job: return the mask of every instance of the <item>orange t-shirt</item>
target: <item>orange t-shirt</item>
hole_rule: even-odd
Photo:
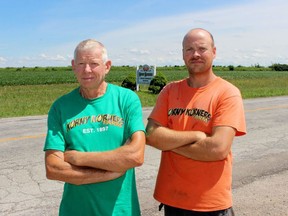
[[[232,126],[236,131],[236,136],[244,135],[246,132],[246,128],[243,104],[242,98],[240,92],[236,87],[218,76],[215,80],[206,86],[199,88],[192,88],[188,86],[186,79],[168,84],[159,95],[155,106],[149,117],[162,125],[171,129],[189,131],[202,131],[209,135],[212,133],[212,128],[216,126]],[[165,204],[179,208],[197,211],[214,211],[228,208],[232,206],[232,195],[231,191],[232,179],[232,154],[231,152],[225,160],[212,162],[206,162],[198,161],[184,157],[171,151],[162,151],[161,160],[154,195],[155,199]]]

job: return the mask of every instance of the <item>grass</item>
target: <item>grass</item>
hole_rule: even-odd
[[[251,98],[262,97],[279,96],[288,95],[288,72],[263,71],[250,71],[244,72],[235,72],[231,73],[225,72],[217,72],[216,74],[229,81],[239,88],[242,94],[242,98]]]
[[[288,89],[287,85],[288,81],[288,75],[287,78],[279,78],[271,79],[267,78],[257,79],[248,79],[244,80],[244,79],[237,80],[233,80],[232,83],[237,86],[240,90],[242,94],[243,98],[249,98],[264,97],[279,96],[288,95]]]
[[[47,69],[42,68],[30,69],[25,68],[17,71],[17,69],[0,69],[0,118],[7,117],[25,116],[34,115],[43,115],[47,113],[51,105],[55,99],[77,87],[75,79],[70,67],[65,68]],[[283,71],[279,72],[273,71],[215,71],[217,75],[229,81],[239,88],[242,94],[243,98],[250,98],[288,95],[288,71]],[[107,77],[107,81],[119,85],[131,73],[135,72],[135,68],[131,67],[113,67]],[[184,67],[174,68],[172,67],[168,68],[165,67],[161,68],[157,68],[157,72],[162,72],[166,77],[169,82],[187,77],[187,72]],[[157,96],[148,91],[148,86],[142,85],[137,93],[144,107],[154,106]]]
[[[55,99],[64,94],[70,91],[78,85],[74,83],[75,84],[62,84],[40,85],[31,85],[9,86],[4,86],[0,87],[0,96],[1,100],[0,111],[0,117],[28,116],[33,115],[42,115],[48,113],[49,108]]]

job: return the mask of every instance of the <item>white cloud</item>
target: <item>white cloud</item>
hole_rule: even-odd
[[[102,35],[100,39],[108,46],[108,51],[114,55],[117,53],[125,53],[125,49],[132,50],[141,50],[145,49],[149,50],[149,56],[141,56],[141,61],[152,61],[151,64],[183,64],[181,53],[181,42],[184,35],[190,28],[201,27],[208,29],[214,35],[217,48],[217,57],[215,63],[228,64],[232,62],[238,65],[252,65],[256,63],[263,65],[270,65],[271,62],[280,60],[277,55],[282,54],[286,60],[288,45],[287,41],[288,33],[287,25],[288,15],[285,8],[288,8],[288,2],[281,0],[265,1],[255,1],[245,5],[238,5],[225,8],[219,8],[200,12],[148,20],[131,27],[115,31],[108,32]],[[134,59],[134,64],[140,64],[139,60],[126,53],[126,61]],[[168,57],[172,53],[181,55],[177,59]],[[114,39],[117,34],[117,40]]]
[[[3,57],[0,56],[0,64],[3,63],[7,62],[7,59]]]
[[[130,27],[118,28],[111,27],[111,30],[104,32],[100,26],[102,34],[99,34],[99,29],[95,30],[89,28],[89,34],[81,31],[77,38],[87,35],[96,35],[97,39],[104,43],[108,50],[108,54],[114,65],[137,65],[141,64],[162,65],[183,65],[181,50],[181,46],[182,38],[189,29],[197,27],[201,27],[210,31],[214,36],[217,48],[217,56],[214,63],[217,65],[246,65],[248,66],[258,64],[267,66],[273,63],[287,63],[288,59],[288,32],[287,25],[288,15],[287,11],[288,5],[288,1],[284,0],[251,0],[244,4],[240,1],[237,5],[229,4],[231,6],[213,8],[215,9],[200,10],[189,13],[157,18],[149,18]],[[45,47],[34,56],[26,57],[19,57],[18,60],[12,59],[2,55],[1,65],[11,65],[21,60],[21,64],[26,65],[69,65],[72,57],[75,46],[80,42],[75,37],[70,41],[68,40],[64,43],[54,45],[56,46]]]
[[[47,60],[56,61],[67,61],[67,59],[63,56],[58,54],[54,56],[49,56],[43,53],[41,55],[40,53],[40,58]]]
[[[133,48],[134,49],[130,49],[130,52],[134,54],[140,54],[141,55],[150,54],[150,51],[148,50],[140,50]]]

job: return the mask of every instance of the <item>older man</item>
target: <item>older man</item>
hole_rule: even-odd
[[[69,93],[61,97],[54,102],[48,114],[48,130],[44,149],[46,152],[45,157],[47,178],[65,182],[64,190],[59,212],[60,216],[99,215],[103,216],[120,215],[140,216],[140,210],[136,188],[134,167],[142,165],[144,158],[145,139],[141,105],[138,96],[130,90],[107,83],[104,78],[111,68],[111,62],[108,58],[106,49],[100,42],[90,39],[81,42],[76,48],[72,62],[72,67],[80,86]]]

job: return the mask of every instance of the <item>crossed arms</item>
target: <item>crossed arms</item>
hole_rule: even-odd
[[[152,146],[160,150],[165,151],[172,151],[185,157],[200,161],[215,161],[222,160],[226,158],[230,151],[235,134],[235,129],[229,126],[219,126],[213,128],[211,136],[208,136],[204,133],[200,131],[179,131],[173,130],[163,126],[151,119],[149,119],[146,129],[146,140],[147,144]]]
[[[123,175],[128,169],[142,165],[144,161],[145,135],[143,131],[138,131],[131,136],[131,140],[121,147],[111,151],[103,152],[88,152],[68,151],[64,152],[52,150],[48,150],[45,154],[46,174],[47,178],[53,180],[57,180],[77,185],[94,183],[107,181],[115,179]],[[214,127],[211,136],[208,136],[204,133],[200,131],[177,131],[162,126],[151,119],[149,119],[146,130],[147,132],[146,136],[147,144],[163,151],[172,151],[185,157],[201,161],[213,161],[222,160],[226,158],[230,151],[235,133],[235,129],[228,126],[222,126]]]
[[[142,165],[144,161],[145,135],[143,131],[137,131],[132,135],[130,140],[126,142],[126,144],[114,150],[103,152],[89,152],[67,151],[63,152],[59,151],[51,150],[46,151],[45,156],[46,175],[48,179],[61,181],[77,185],[95,183],[112,180],[122,176],[128,169]]]

